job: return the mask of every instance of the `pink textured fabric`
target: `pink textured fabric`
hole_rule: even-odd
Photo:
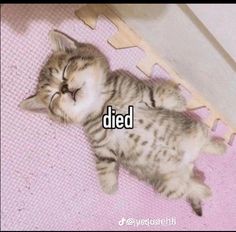
[[[108,196],[101,191],[96,175],[92,153],[85,135],[81,127],[59,125],[50,121],[45,115],[28,113],[19,109],[18,105],[21,100],[33,93],[41,66],[51,51],[48,41],[48,31],[54,28],[62,31],[83,42],[91,42],[100,48],[109,58],[112,69],[127,69],[141,78],[145,75],[134,66],[145,56],[140,49],[135,48],[115,50],[105,41],[116,32],[116,28],[104,17],[99,18],[96,29],[92,30],[74,16],[74,11],[79,5],[4,5],[2,9],[1,32],[1,138],[1,230],[8,230],[132,230],[189,230],[236,229],[236,223],[236,153],[236,142],[223,157],[217,156],[203,155],[198,159],[197,167],[205,173],[205,181],[213,189],[213,197],[204,203],[203,210],[204,214],[201,218],[194,215],[186,202],[182,200],[167,200],[154,193],[151,187],[131,176],[124,170],[120,169],[119,184],[119,190],[114,196]],[[126,225],[120,226],[119,222],[122,218],[147,219],[162,219],[167,217],[176,219],[175,225],[163,226]],[[156,64],[153,69],[153,77],[170,78],[167,73]],[[221,136],[227,129],[221,124],[214,133]],[[206,112],[197,112],[203,116]]]

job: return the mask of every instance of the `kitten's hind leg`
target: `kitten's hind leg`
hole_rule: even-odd
[[[190,165],[181,170],[174,172],[173,172],[159,176],[154,186],[154,190],[155,188],[160,194],[172,199],[183,198],[187,200],[190,203],[193,210],[198,216],[202,215],[201,201],[203,200],[211,195],[211,191],[209,187],[195,177],[193,171],[193,167],[194,166]]]
[[[99,150],[100,151],[96,151],[96,167],[99,179],[100,184],[103,191],[108,194],[112,194],[115,193],[118,187],[118,169],[117,158],[115,154],[112,149],[103,149],[103,151]]]
[[[191,177],[192,170],[192,166],[191,165],[187,167],[186,167],[181,170],[159,175],[157,181],[154,186],[154,190],[155,189],[162,195],[166,197],[171,199],[175,199],[180,198],[185,196],[188,187],[188,183]]]

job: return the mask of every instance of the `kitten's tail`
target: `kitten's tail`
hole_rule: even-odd
[[[201,151],[204,152],[212,154],[218,154],[220,155],[225,153],[227,149],[227,147],[225,143],[221,140],[217,138],[212,138],[202,147]]]
[[[187,196],[187,200],[190,204],[193,210],[198,216],[202,216],[202,200],[206,198],[211,196],[211,191],[209,187],[203,183],[197,180],[192,178],[190,182],[189,189]]]

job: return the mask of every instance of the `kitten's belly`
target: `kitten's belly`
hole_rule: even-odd
[[[120,139],[118,139],[119,143],[119,147],[122,148],[123,154],[121,158],[121,164],[132,173],[142,179],[149,178],[153,177],[161,173],[166,173],[177,170],[181,165],[182,158],[173,147],[169,147],[164,141],[160,141],[151,133],[147,133],[144,131],[140,131],[140,127],[139,130],[134,129],[130,130],[119,131],[120,135],[119,134]]]
[[[124,166],[127,169],[132,172],[145,177],[154,177],[159,174],[165,174],[174,171],[178,170],[182,165],[182,159],[179,158],[177,153],[176,155],[172,150],[169,150],[161,148],[159,149],[155,149],[151,155],[145,152],[137,154],[138,150],[134,150],[130,155],[125,157],[121,162]],[[167,155],[165,157],[161,154],[163,150],[167,152]],[[160,153],[160,155],[157,154]]]
[[[158,119],[151,114],[150,118],[148,112],[144,112],[147,114],[139,113],[136,109],[136,114],[134,126],[134,129],[128,129],[116,130],[116,140],[119,146],[123,150],[124,157],[121,157],[121,163],[132,172],[138,175],[151,176],[159,173],[163,174],[178,170],[189,165],[191,163],[196,159],[198,153],[199,147],[198,143],[196,139],[196,134],[193,135],[185,133],[174,120],[166,120],[164,124],[161,119]],[[191,153],[189,150],[189,146],[191,146]]]

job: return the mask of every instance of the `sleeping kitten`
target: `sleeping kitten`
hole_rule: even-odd
[[[84,127],[90,140],[95,155],[96,167],[102,189],[109,195],[117,190],[118,168],[120,164],[140,179],[149,183],[159,193],[169,198],[184,198],[189,202],[197,215],[202,216],[201,201],[211,195],[210,188],[195,176],[193,171],[194,163],[200,152],[206,152],[221,154],[227,149],[224,143],[208,136],[208,127],[204,124],[185,115],[186,105],[185,99],[181,95],[177,85],[171,82],[152,85],[121,72],[111,72],[106,58],[97,48],[90,44],[80,43],[58,31],[50,31],[49,36],[54,51],[40,73],[36,94],[22,101],[20,105],[23,109],[34,111],[46,110],[50,118],[65,123],[78,123]],[[102,125],[102,116],[106,114],[108,104],[118,113],[126,114],[129,105],[134,105],[134,129],[104,129]]]

